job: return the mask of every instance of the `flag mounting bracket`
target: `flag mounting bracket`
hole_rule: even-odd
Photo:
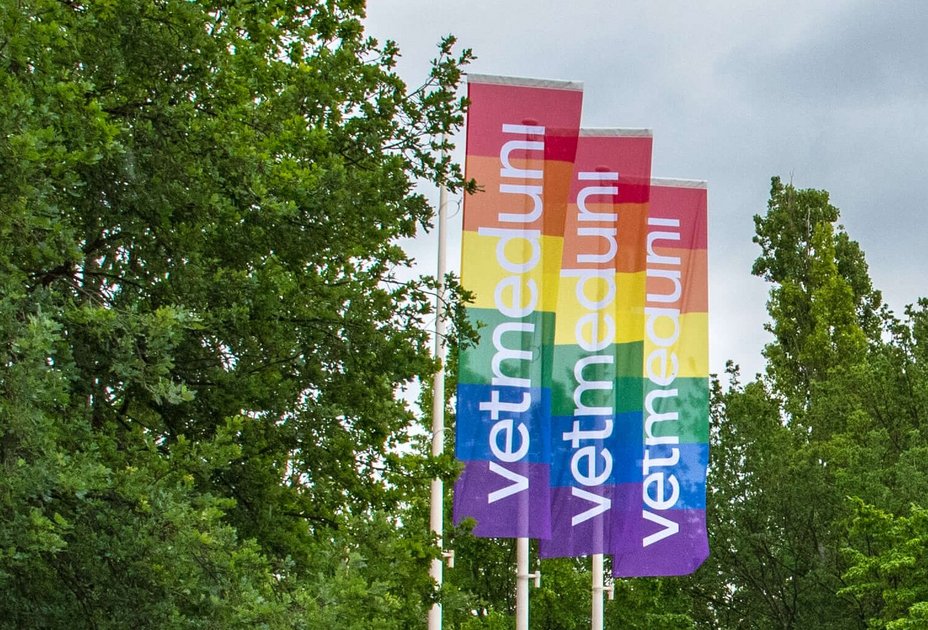
[[[606,593],[608,598],[611,602],[615,597],[615,588],[614,584],[611,584],[607,586],[597,586],[593,587],[593,591]]]
[[[534,580],[534,584],[536,588],[540,588],[541,584],[541,570],[532,573],[522,574],[516,576],[520,579],[529,580]]]

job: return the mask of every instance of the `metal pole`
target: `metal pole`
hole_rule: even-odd
[[[603,599],[604,589],[604,569],[603,554],[592,554],[592,605],[591,630],[603,630],[604,618],[604,603]]]
[[[447,214],[448,194],[447,187],[442,183],[439,191],[437,277],[436,317],[434,343],[434,356],[439,362],[439,367],[433,377],[432,402],[432,430],[431,453],[434,458],[443,454],[444,431],[445,372],[444,368],[445,350],[445,321],[443,316],[444,282],[446,267]],[[443,482],[439,477],[431,481],[430,529],[437,537],[440,555],[431,562],[430,575],[440,589],[443,583],[443,562],[446,555],[443,548]],[[442,608],[440,603],[434,603],[429,612],[428,630],[442,630]]]
[[[516,630],[529,630],[529,580],[537,576],[529,574],[529,538],[520,538],[517,538],[517,564],[516,568],[517,574],[516,607]]]

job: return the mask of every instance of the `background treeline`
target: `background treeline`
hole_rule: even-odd
[[[418,419],[401,397],[401,387],[432,374],[428,333],[434,282],[405,280],[410,260],[395,241],[430,223],[433,210],[414,185],[421,180],[467,188],[458,167],[440,159],[442,133],[463,123],[456,89],[470,52],[453,53],[451,40],[440,43],[431,75],[410,89],[393,72],[397,48],[364,37],[362,1],[0,0],[0,628],[424,628],[426,610],[437,595],[426,571],[436,550],[427,531],[428,480],[438,474],[450,482],[457,470],[450,456],[431,460]],[[615,628],[918,628],[928,626],[928,441],[921,424],[928,401],[928,302],[909,308],[901,320],[882,307],[858,245],[843,231],[824,191],[796,190],[774,178],[767,212],[756,219],[760,253],[753,271],[771,283],[766,374],[745,380],[734,366],[712,390],[712,459],[708,505],[713,557],[689,578],[620,581],[606,621]],[[441,596],[448,628],[511,628],[514,551],[510,541],[478,540],[457,529],[446,537],[457,553]],[[532,627],[565,630],[589,626],[588,560],[544,561],[542,588],[532,593]],[[463,296],[453,283],[446,299],[454,322]]]

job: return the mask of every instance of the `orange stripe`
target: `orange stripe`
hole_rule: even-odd
[[[680,265],[653,264],[648,267],[654,271],[663,270],[672,270],[679,271],[682,288],[681,298],[672,303],[649,304],[655,306],[664,306],[680,309],[682,313],[708,312],[708,258],[707,251],[703,249],[695,250],[664,248],[657,248],[656,253],[663,256],[674,256],[680,258]],[[647,279],[646,287],[648,292],[663,295],[670,295],[674,288],[671,279],[660,277],[652,276]]]
[[[538,229],[548,236],[562,236],[572,168],[571,163],[536,160],[513,160],[513,166],[534,169],[544,169],[544,178],[539,180],[506,178],[500,179],[500,162],[498,157],[484,157],[468,156],[466,163],[466,176],[473,179],[484,189],[467,198],[463,226],[463,230],[474,231],[481,227],[495,227],[513,229]],[[499,214],[516,214],[528,216],[534,207],[534,202],[527,194],[501,192],[500,184],[508,184],[520,186],[542,186],[543,213],[534,221],[525,223],[500,221]]]
[[[648,230],[647,223],[648,205],[643,203],[629,204],[586,204],[589,212],[617,214],[617,221],[613,224],[602,221],[579,221],[575,218],[578,211],[576,206],[572,204],[568,206],[569,219],[564,233],[564,269],[577,269],[610,268],[619,273],[635,273],[645,270],[645,258],[644,254],[645,236]],[[597,227],[615,228],[616,233],[617,251],[614,259],[605,263],[579,262],[578,257],[584,254],[605,254],[611,246],[606,238],[595,236],[578,236],[578,228]]]

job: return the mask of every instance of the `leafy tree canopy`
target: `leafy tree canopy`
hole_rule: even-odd
[[[441,43],[430,77],[410,91],[393,71],[398,49],[363,35],[363,1],[19,0],[0,4],[0,467],[0,618],[7,627],[327,627],[335,611],[346,616],[340,627],[407,627],[430,600],[427,535],[387,542],[409,497],[428,483],[394,453],[413,419],[396,388],[432,370],[424,323],[430,312],[429,283],[400,281],[396,272],[411,262],[395,241],[429,224],[433,211],[414,187],[417,177],[462,186],[461,173],[440,155],[442,133],[462,123],[462,103],[455,93],[468,52],[454,58],[451,38]],[[360,574],[348,569],[382,563]]]
[[[715,383],[712,411],[712,444],[707,505],[712,556],[684,585],[693,600],[692,614],[699,628],[924,628],[924,497],[928,495],[924,415],[928,376],[925,359],[925,303],[909,308],[902,320],[881,305],[880,293],[872,287],[863,252],[838,224],[839,214],[824,190],[798,190],[774,177],[767,213],[756,217],[756,242],[762,249],[752,271],[771,283],[767,327],[774,337],[765,349],[767,372],[756,380],[743,385],[736,366],[729,366],[727,388]]]

